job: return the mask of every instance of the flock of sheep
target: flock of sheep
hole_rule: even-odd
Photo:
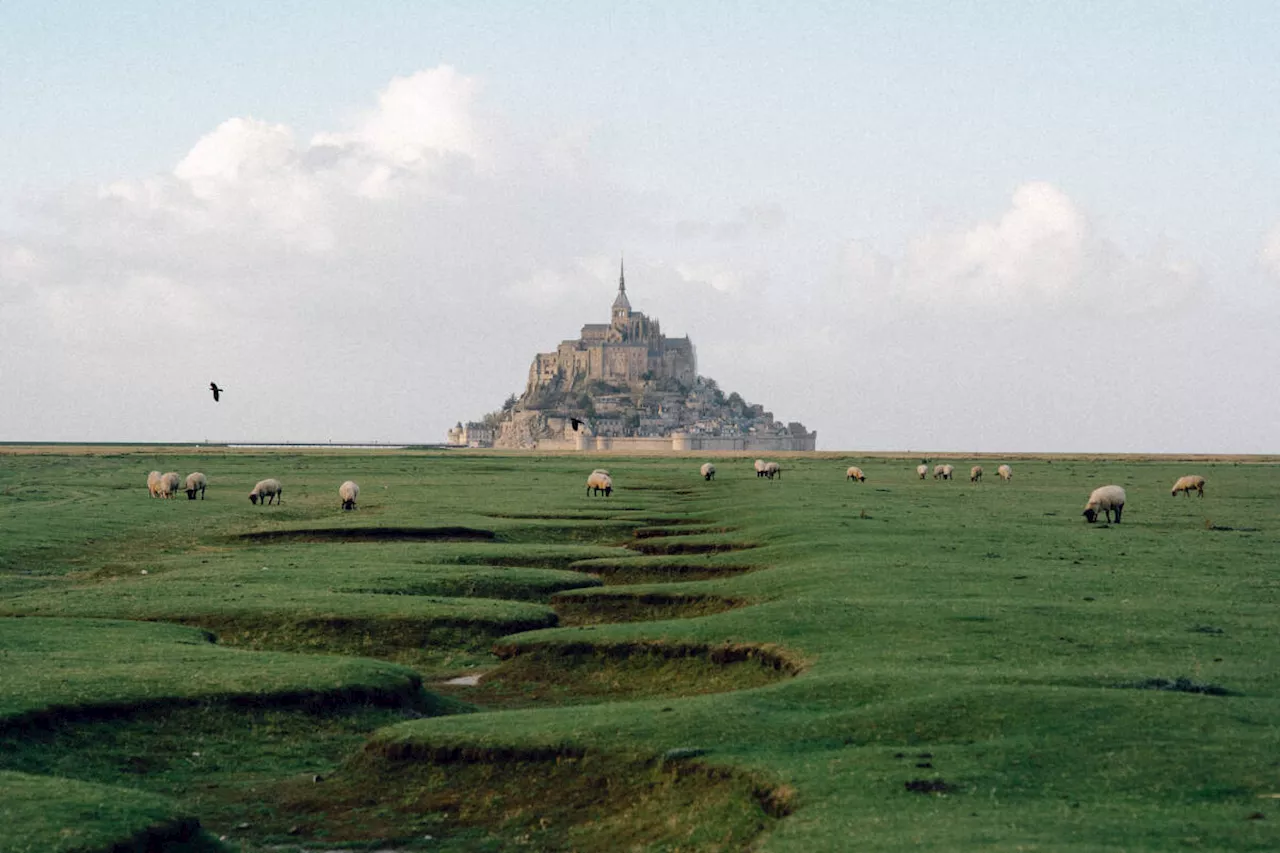
[[[183,484],[189,500],[195,500],[197,491],[203,501],[208,479],[202,472],[193,472],[183,481],[176,472],[150,471],[147,480],[148,491],[152,498],[172,498]],[[1124,489],[1117,485],[1109,485],[1093,490],[1082,514],[1092,524],[1101,514],[1111,523],[1113,512],[1115,523],[1119,523],[1126,498]],[[278,479],[269,478],[258,482],[248,494],[251,504],[281,504],[283,487]],[[608,470],[599,468],[592,471],[586,482],[586,494],[610,496],[613,490],[613,482]],[[1180,492],[1187,496],[1193,491],[1203,498],[1205,479],[1197,474],[1179,477],[1170,493],[1175,496]],[[360,487],[350,479],[341,484],[338,491],[343,511],[355,509]],[[770,479],[781,478],[782,468],[778,463],[758,459],[753,463],[756,476]],[[953,480],[954,465],[940,464],[931,469],[934,480]],[[849,466],[846,471],[846,480],[865,482],[866,475],[859,466]],[[700,467],[700,476],[709,481],[715,478],[716,466],[708,461]],[[1002,463],[997,469],[997,474],[1003,482],[1011,482],[1013,474],[1011,466]],[[970,483],[980,483],[983,475],[983,467],[975,464],[970,471]],[[931,471],[926,463],[915,468],[919,479],[924,480]]]
[[[1082,514],[1091,524],[1102,514],[1110,524],[1114,512],[1114,522],[1119,524],[1126,497],[1124,489],[1116,484],[1096,488],[1090,495]],[[612,478],[606,469],[595,469],[587,479],[587,495],[610,495],[612,491]],[[1205,479],[1198,475],[1185,475],[1175,482],[1171,493],[1174,497],[1180,492],[1187,496],[1194,490],[1203,498]],[[753,463],[756,476],[770,479],[781,478],[782,469],[778,463],[758,459]],[[932,475],[935,480],[953,480],[954,466],[946,463],[933,466]],[[863,483],[867,477],[859,466],[849,466],[846,471],[846,479]],[[713,480],[717,469],[713,463],[707,462],[700,466],[700,475],[707,481]],[[1001,463],[995,471],[1003,482],[1012,481],[1013,473],[1010,465]],[[970,468],[970,483],[981,483],[984,471],[980,464]],[[928,464],[921,464],[915,469],[919,479],[924,480],[931,473]]]
[[[146,479],[150,497],[167,499],[172,498],[179,489],[179,485],[183,482],[177,472],[167,472],[151,471]],[[266,505],[282,503],[283,486],[279,480],[271,478],[257,482],[249,494],[250,503]],[[185,490],[189,500],[195,500],[197,491],[203,501],[208,483],[206,475],[200,472],[193,472],[185,479]],[[349,480],[342,483],[338,490],[343,511],[356,509],[356,503],[359,493],[359,486],[354,482]]]

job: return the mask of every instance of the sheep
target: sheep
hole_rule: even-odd
[[[708,481],[713,480],[716,472],[715,465],[709,462],[703,464],[700,469],[700,473],[703,478]]]
[[[970,483],[977,483],[981,481],[984,472],[982,466],[972,466],[970,474]]]
[[[927,476],[929,472],[928,464],[922,464],[917,466],[916,471],[919,479],[924,480]]]
[[[772,480],[776,477],[780,479],[782,471],[781,466],[775,462],[767,462],[764,469],[764,474],[768,479]]]
[[[595,470],[588,477],[586,484],[587,495],[603,493],[606,497],[610,496],[612,489],[612,481],[609,475],[599,470]]]
[[[1007,482],[1011,481],[1013,474],[1011,467],[1007,464],[1002,464],[997,469],[997,474],[1001,480]]]
[[[1093,490],[1082,514],[1089,523],[1094,523],[1100,512],[1105,514],[1109,524],[1111,520],[1111,513],[1114,509],[1116,525],[1120,523],[1122,511],[1126,500],[1125,490],[1117,485],[1107,485]]]
[[[342,503],[342,510],[347,511],[352,510],[356,508],[356,503],[359,493],[359,486],[354,482],[349,480],[342,483],[338,490]]]
[[[157,488],[157,495],[162,498],[166,499],[171,498],[178,489],[181,483],[181,477],[175,472],[167,472],[162,474]]]
[[[249,498],[251,502],[256,505],[260,502],[264,505],[274,502],[278,504],[282,502],[282,484],[274,478],[270,478],[258,482],[250,493]]]
[[[160,484],[162,476],[160,471],[153,470],[148,474],[147,483],[150,498],[155,498],[159,496]]]
[[[186,477],[185,484],[185,490],[189,500],[194,500],[196,492],[199,491],[201,500],[203,500],[206,487],[207,487],[207,478],[202,472],[193,472]]]
[[[761,459],[756,459],[754,463],[754,468],[757,478],[765,476],[765,471],[766,463]]]
[[[1197,490],[1199,497],[1203,498],[1205,481],[1204,477],[1197,475],[1187,475],[1179,478],[1175,483],[1171,492],[1171,496],[1175,496],[1181,491],[1184,495],[1189,497],[1190,491]]]
[[[865,481],[865,476],[861,468],[854,466],[850,466],[846,472],[846,479],[856,480],[856,481],[861,482]]]
[[[947,464],[939,464],[934,467],[933,472],[933,479],[951,480],[954,470],[954,466]]]

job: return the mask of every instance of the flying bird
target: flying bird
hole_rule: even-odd
[[[210,382],[209,387],[212,392],[213,398],[215,402],[218,402],[220,398],[220,393],[224,390],[217,386],[216,382]]]
[[[571,424],[574,431],[578,431],[580,427],[584,424],[584,421],[573,417],[570,417]]]

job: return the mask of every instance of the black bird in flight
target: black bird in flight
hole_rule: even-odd
[[[570,417],[572,427],[575,432],[579,430],[579,428],[585,423],[581,420],[573,417]]]
[[[216,382],[211,382],[209,386],[212,392],[214,401],[218,402],[220,398],[220,393],[225,390],[216,385]]]

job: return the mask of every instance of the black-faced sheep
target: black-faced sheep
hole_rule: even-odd
[[[172,497],[178,491],[181,484],[181,477],[175,472],[167,472],[162,474],[158,487],[158,496],[167,499]]]
[[[1007,482],[1011,481],[1013,474],[1011,467],[1006,464],[1002,464],[997,469],[997,474],[1001,480]]]
[[[1175,497],[1180,491],[1187,497],[1193,489],[1197,491],[1199,496],[1203,498],[1205,481],[1204,477],[1197,475],[1188,475],[1179,478],[1175,483],[1170,494]]]
[[[970,483],[977,483],[981,481],[984,472],[982,466],[972,466],[970,473]]]
[[[780,479],[782,471],[780,464],[776,462],[767,462],[764,471],[764,476],[771,480],[772,480],[776,477]]]
[[[203,500],[207,482],[206,476],[200,472],[193,472],[186,477],[185,484],[185,490],[189,500],[194,500],[197,490],[200,494],[200,499]]]
[[[846,479],[853,480],[860,482],[865,481],[865,475],[861,468],[856,466],[850,466],[846,472]]]
[[[265,505],[272,503],[282,503],[282,484],[274,478],[270,478],[258,482],[250,493],[249,498],[251,502],[256,505],[260,502]]]
[[[1120,523],[1122,511],[1126,500],[1126,495],[1124,489],[1117,485],[1107,485],[1096,489],[1092,492],[1082,514],[1090,524],[1094,522],[1100,513],[1105,513],[1108,523],[1111,523],[1111,511],[1115,513],[1114,523]]]
[[[766,476],[765,472],[766,464],[763,459],[756,459],[753,464],[757,478]]]
[[[338,490],[340,498],[342,502],[342,508],[345,512],[356,508],[356,503],[359,493],[359,486],[354,482],[349,480],[342,483]]]
[[[159,497],[160,487],[162,477],[161,472],[153,470],[148,474],[147,483],[150,498]]]
[[[933,467],[933,479],[951,480],[954,472],[954,466],[947,464],[940,464]]]
[[[612,489],[612,482],[611,477],[606,473],[598,470],[592,472],[589,476],[586,483],[586,490],[588,495],[597,495],[603,492],[606,497],[610,496]]]
[[[716,472],[715,465],[709,462],[703,464],[700,469],[700,473],[703,478],[708,481],[713,480]]]

